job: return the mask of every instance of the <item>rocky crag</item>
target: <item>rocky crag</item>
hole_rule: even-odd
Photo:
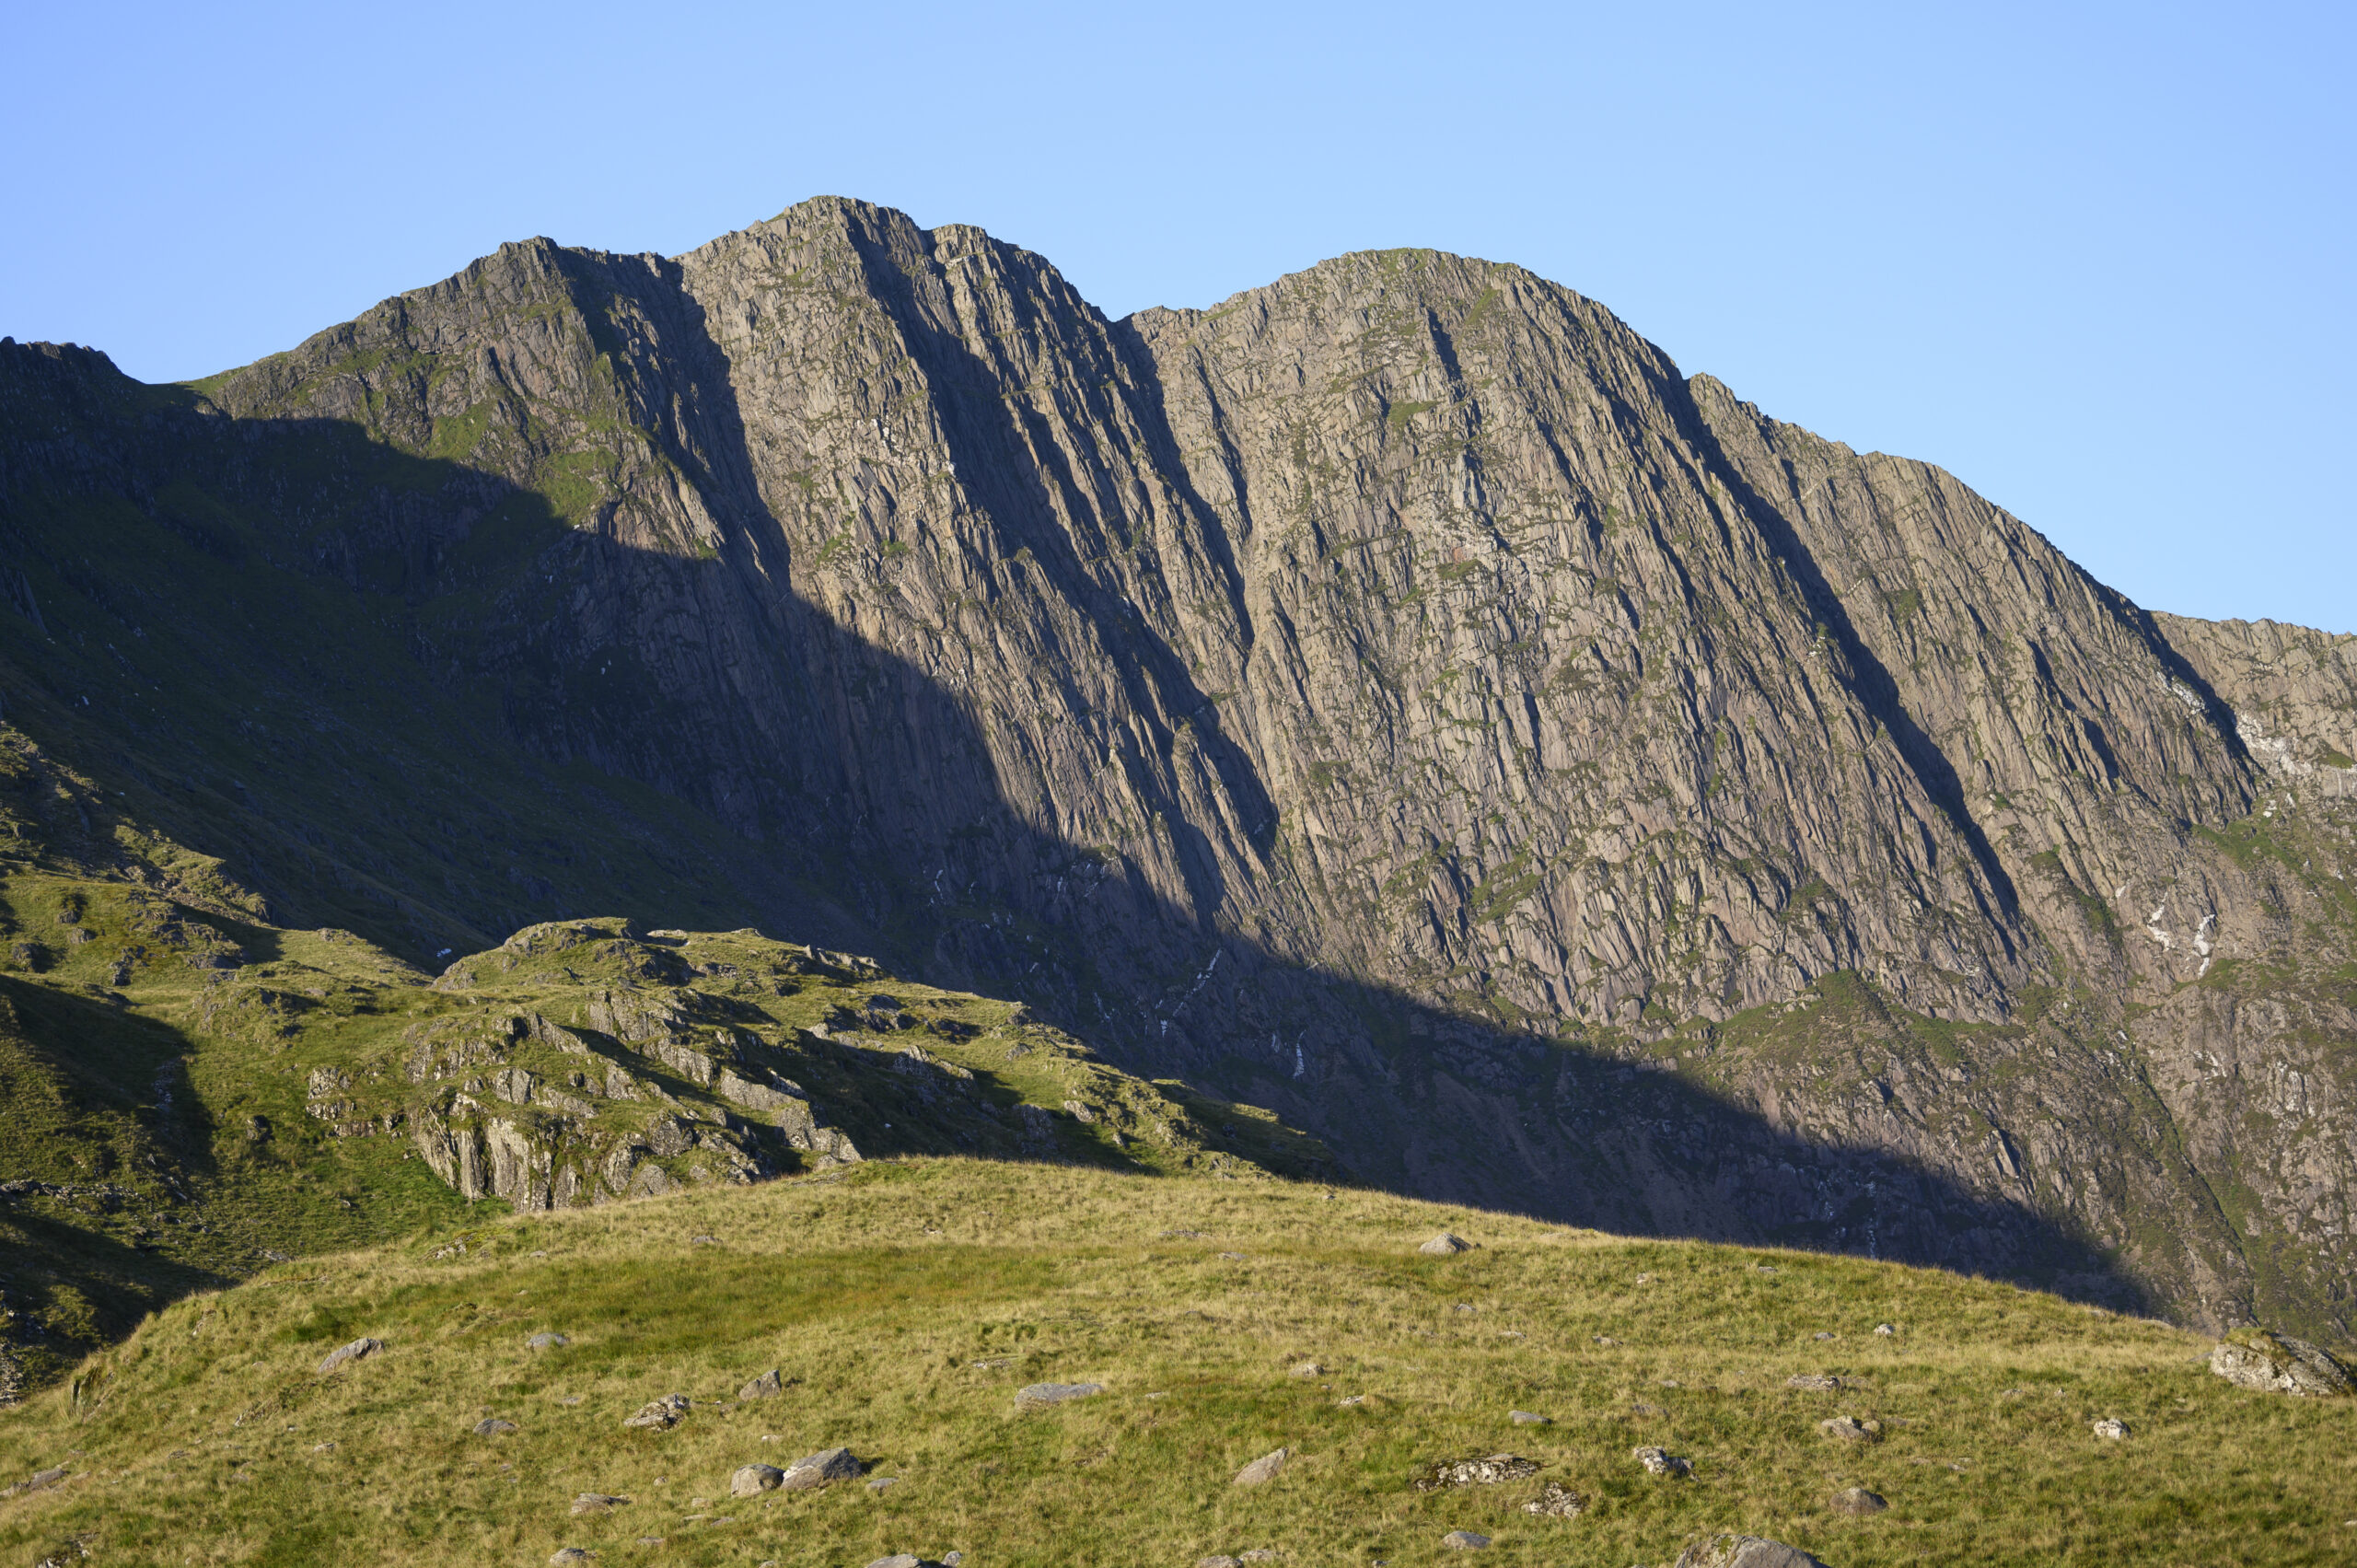
[[[1600,306],[1518,269],[1422,251],[1350,255],[1203,310],[1104,319],[1040,258],[980,233],[828,198],[672,260],[519,244],[266,361],[187,388],[140,388],[87,350],[0,349],[0,496],[14,614],[0,615],[6,717],[86,769],[122,806],[232,865],[280,920],[347,925],[420,959],[596,908],[707,929],[738,915],[957,987],[1014,997],[1124,1067],[1207,1085],[1323,1135],[1361,1179],[1625,1230],[1794,1241],[2003,1273],[2218,1326],[2258,1317],[2346,1337],[2357,1091],[2357,638],[2146,613],[1939,469],[1826,443],[1678,368]]]

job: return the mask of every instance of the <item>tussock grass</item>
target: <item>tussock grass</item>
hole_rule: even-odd
[[[64,1464],[68,1481],[0,1504],[0,1553],[29,1562],[76,1539],[106,1563],[521,1562],[580,1544],[609,1563],[863,1564],[891,1551],[967,1551],[973,1564],[1190,1564],[1205,1553],[1273,1546],[1288,1563],[1438,1562],[1450,1528],[1492,1535],[1492,1564],[1663,1562],[1690,1538],[1727,1527],[1775,1536],[1843,1563],[2341,1563],[2357,1545],[2352,1407],[2238,1392],[2205,1373],[2194,1337],[2003,1285],[1853,1259],[1607,1237],[1488,1214],[1296,1183],[923,1158],[771,1184],[501,1221],[464,1234],[280,1266],[238,1288],[180,1301],[0,1423],[0,1479]],[[839,1444],[898,1484],[730,1500],[729,1472]],[[1545,1463],[1528,1482],[1420,1495],[1409,1478],[1429,1460],[1501,1451]],[[1014,1390],[1040,1380],[1102,1382],[1101,1397],[1018,1416]],[[1539,1520],[1519,1510],[1550,1480],[1594,1499],[1580,1520]],[[672,1432],[626,1431],[623,1417],[672,1390],[698,1402]],[[1886,1440],[1859,1449],[1817,1436],[1816,1423],[1837,1412],[1880,1419]],[[1695,1462],[1690,1482],[1646,1479],[1628,1454],[1655,1443]],[[313,1371],[328,1349],[366,1333],[387,1350],[327,1378]],[[1272,1485],[1234,1488],[1237,1469],[1280,1445],[1297,1456]],[[1889,1497],[1886,1515],[1837,1517],[1827,1498],[1854,1483]],[[737,1404],[737,1387],[772,1365],[796,1381],[776,1399]],[[1446,1226],[1482,1244],[1456,1258],[1418,1257],[1415,1244]],[[607,1517],[568,1514],[583,1491],[633,1497]],[[1833,1373],[1853,1385],[1834,1395],[1789,1391],[1793,1374]],[[2088,1424],[2109,1415],[2131,1423],[2127,1443],[2101,1442]],[[492,1415],[522,1430],[486,1439],[470,1428]],[[1551,1415],[1552,1426],[1511,1426],[1514,1408]],[[560,1350],[526,1348],[542,1329],[570,1336]]]

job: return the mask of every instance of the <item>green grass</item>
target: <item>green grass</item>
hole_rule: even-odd
[[[1982,1282],[1857,1260],[1603,1237],[1503,1216],[1299,1184],[928,1158],[479,1226],[460,1257],[435,1239],[278,1267],[245,1286],[174,1304],[60,1388],[0,1418],[0,1476],[64,1463],[74,1478],[0,1512],[0,1550],[26,1559],[78,1538],[104,1562],[536,1562],[572,1543],[615,1562],[857,1564],[893,1551],[966,1551],[990,1565],[1171,1562],[1268,1545],[1294,1562],[1440,1562],[1447,1529],[1492,1534],[1495,1563],[1664,1562],[1703,1533],[1736,1528],[1792,1541],[1838,1563],[2343,1562],[2357,1462],[2345,1440],[2348,1408],[2233,1390],[2198,1365],[2204,1344],[2173,1330]],[[730,1501],[728,1474],[839,1443],[898,1485]],[[1505,1450],[1542,1462],[1536,1481],[1434,1495],[1411,1491],[1410,1474],[1429,1461]],[[1016,1413],[1014,1389],[1045,1380],[1102,1382],[1103,1396],[1048,1411]],[[675,1389],[698,1404],[671,1433],[624,1430],[622,1417]],[[1593,1500],[1578,1521],[1538,1520],[1519,1508],[1549,1479]],[[1655,1443],[1694,1461],[1690,1482],[1649,1481],[1628,1456]],[[1881,1419],[1885,1440],[1853,1448],[1816,1434],[1832,1413]],[[328,1348],[365,1333],[386,1352],[330,1378],[312,1370]],[[1830,1513],[1829,1494],[1852,1483],[1884,1493],[1889,1512],[1855,1521]],[[1282,1445],[1296,1457],[1267,1488],[1232,1487],[1238,1467]],[[737,1386],[772,1365],[797,1381],[775,1400],[737,1405]],[[1444,1226],[1482,1244],[1458,1258],[1421,1258],[1415,1245]],[[585,1490],[636,1499],[602,1519],[567,1513]],[[1788,1376],[1826,1371],[1852,1384],[1837,1395],[1790,1391]],[[2134,1430],[2124,1445],[2096,1439],[2088,1423],[2115,1415]],[[570,1336],[563,1350],[531,1353],[524,1339],[545,1329]],[[471,1435],[487,1415],[517,1422],[513,1436]],[[1514,1408],[1551,1415],[1552,1426],[1512,1426]]]

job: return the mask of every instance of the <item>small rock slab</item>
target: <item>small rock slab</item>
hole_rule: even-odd
[[[1291,1375],[1298,1378],[1312,1379],[1328,1376],[1328,1369],[1320,1364],[1314,1361],[1306,1361],[1295,1365],[1291,1370]]]
[[[1552,1418],[1542,1414],[1522,1411],[1511,1411],[1509,1419],[1514,1424],[1527,1425],[1541,1425],[1552,1423]]]
[[[1841,1377],[1822,1374],[1811,1375],[1804,1374],[1788,1377],[1785,1387],[1789,1389],[1816,1392],[1839,1392],[1847,1386]]]
[[[1103,1385],[1089,1383],[1043,1383],[1025,1387],[1016,1394],[1015,1403],[1017,1410],[1039,1409],[1100,1394],[1104,1391]]]
[[[1233,1555],[1214,1554],[1200,1558],[1195,1568],[1241,1568],[1240,1560]]]
[[[924,1568],[923,1561],[912,1553],[898,1553],[873,1561],[865,1568]]]
[[[1853,1486],[1836,1493],[1829,1500],[1829,1505],[1834,1512],[1847,1516],[1863,1516],[1885,1511],[1888,1507],[1887,1501],[1882,1495],[1862,1487]]]
[[[547,1560],[552,1568],[561,1568],[595,1562],[597,1555],[594,1551],[577,1547],[565,1547],[558,1550]]]
[[[1550,1481],[1543,1489],[1538,1498],[1523,1505],[1523,1512],[1538,1516],[1564,1519],[1576,1518],[1586,1510],[1587,1501],[1583,1495],[1558,1482]]]
[[[1290,1448],[1282,1447],[1256,1459],[1241,1469],[1233,1479],[1233,1484],[1242,1486],[1259,1486],[1272,1481],[1282,1472],[1291,1455]]]
[[[872,1493],[880,1494],[894,1486],[900,1484],[900,1477],[879,1477],[869,1480],[865,1484],[868,1490]]]
[[[774,1396],[782,1392],[784,1385],[780,1369],[772,1368],[750,1380],[740,1388],[737,1397],[740,1402]]]
[[[2092,1431],[2097,1437],[2113,1441],[2124,1440],[2130,1435],[2131,1430],[2125,1423],[2116,1418],[2105,1418],[2092,1423]]]
[[[1649,1475],[1678,1478],[1690,1476],[1692,1469],[1690,1461],[1686,1458],[1670,1455],[1661,1447],[1649,1446],[1633,1448],[1632,1457]]]
[[[1881,1423],[1877,1421],[1862,1422],[1847,1416],[1837,1416],[1817,1423],[1817,1430],[1821,1436],[1854,1443],[1867,1443],[1878,1441],[1881,1435]]]
[[[1538,1473],[1541,1467],[1538,1462],[1513,1454],[1503,1453],[1480,1458],[1434,1463],[1412,1481],[1415,1491],[1426,1493],[1466,1486],[1493,1484],[1526,1479]]]
[[[561,1332],[546,1331],[531,1335],[528,1341],[528,1348],[537,1350],[566,1347],[570,1342],[568,1337]]]
[[[733,1472],[730,1481],[730,1494],[738,1498],[753,1496],[764,1492],[779,1488],[786,1473],[781,1469],[764,1464],[753,1463],[742,1466]]]
[[[1690,1546],[1678,1558],[1675,1568],[1827,1568],[1826,1564],[1809,1553],[1769,1539],[1724,1533],[1709,1541]]]
[[[641,1428],[668,1431],[688,1413],[692,1405],[689,1396],[673,1392],[650,1401],[623,1422],[625,1428]]]
[[[521,1429],[516,1423],[499,1418],[488,1418],[478,1423],[472,1430],[477,1436],[494,1436],[517,1432]]]
[[[586,1493],[577,1495],[571,1506],[571,1513],[575,1516],[587,1515],[601,1516],[610,1513],[613,1508],[630,1504],[633,1499],[625,1495]]]
[[[1887,1338],[1896,1336],[1898,1331],[1895,1325],[1887,1322],[1876,1325],[1873,1331],[1875,1336]]]
[[[1430,1256],[1448,1256],[1470,1250],[1473,1244],[1452,1233],[1443,1232],[1422,1244],[1417,1249],[1420,1254]]]
[[[1491,1538],[1474,1531],[1459,1529],[1451,1531],[1443,1537],[1440,1543],[1443,1547],[1457,1550],[1475,1550],[1485,1549],[1491,1545]]]
[[[333,1350],[319,1364],[318,1374],[324,1376],[375,1354],[386,1349],[383,1342],[375,1338],[364,1337]]]
[[[798,1459],[786,1469],[779,1484],[785,1491],[815,1490],[839,1481],[854,1479],[860,1474],[860,1464],[847,1447],[835,1447]]]

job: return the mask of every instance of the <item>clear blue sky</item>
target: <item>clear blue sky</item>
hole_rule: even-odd
[[[188,378],[259,357],[518,237],[673,254],[816,193],[849,194],[904,208],[922,223],[972,222],[1047,255],[1103,309],[1208,303],[1345,250],[1419,244],[1520,263],[1603,301],[1680,363],[1829,437],[1943,463],[2148,607],[2357,629],[2357,510],[2351,503],[2357,7],[2336,6],[1291,5],[746,5],[50,6],[10,0],[0,21],[10,82],[0,100],[0,333],[91,343],[144,379]]]

